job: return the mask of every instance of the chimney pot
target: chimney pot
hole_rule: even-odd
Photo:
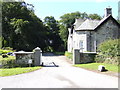
[[[107,8],[105,8],[105,17],[110,16],[108,15],[112,15],[112,8],[110,6]]]

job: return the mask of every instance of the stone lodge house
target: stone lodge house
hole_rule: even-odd
[[[103,19],[102,20],[98,20],[86,19],[87,20],[80,19],[76,19],[74,25],[73,23],[72,28],[67,29],[69,30],[68,41],[68,52],[72,52],[73,49],[80,49],[81,52],[85,52],[87,51],[92,52],[96,52],[98,45],[102,42],[109,39],[116,39],[120,38],[120,25],[112,16],[112,7],[111,9],[110,7],[105,9],[105,14]]]

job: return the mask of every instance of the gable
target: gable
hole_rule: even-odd
[[[115,23],[114,24],[120,28],[120,24],[111,16],[113,15],[110,15],[104,18],[100,21],[98,20],[94,20],[86,19],[84,22],[80,23],[78,27],[77,28],[75,27],[73,28],[77,31],[85,31],[92,30],[96,30],[102,26],[104,24],[110,20],[113,20],[111,21]]]
[[[111,16],[113,15],[109,15],[108,17],[102,19],[98,25],[95,29],[96,30],[102,26],[106,23],[110,21],[111,20],[114,24],[115,25],[119,28],[120,28],[120,24]]]

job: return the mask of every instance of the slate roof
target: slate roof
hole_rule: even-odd
[[[79,27],[85,20],[80,18],[78,19],[76,19],[74,24],[73,24],[75,28],[75,29]]]
[[[78,30],[94,30],[96,26],[97,26],[100,21],[99,20],[95,20],[87,19],[77,28],[75,29]]]
[[[83,19],[79,25],[78,27],[78,22],[77,24],[75,21],[74,25],[77,26],[77,27],[73,28],[77,31],[82,30],[94,30],[98,28],[100,26],[110,18],[111,18],[119,25],[116,20],[111,16],[113,15],[108,15],[110,16],[105,17],[101,20],[95,20],[87,19],[84,21]],[[80,22],[80,21],[79,20],[79,22]]]

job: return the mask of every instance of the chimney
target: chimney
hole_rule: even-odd
[[[108,7],[109,8],[105,8],[105,16],[103,17],[106,17],[110,15],[112,15],[112,8]]]

